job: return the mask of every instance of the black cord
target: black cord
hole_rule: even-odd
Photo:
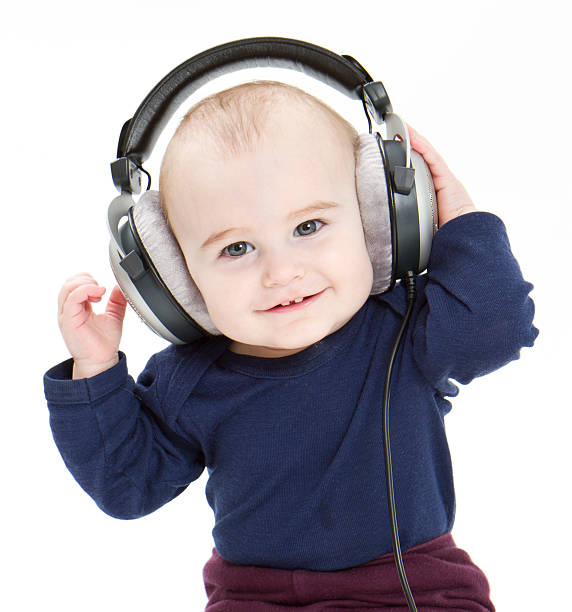
[[[148,181],[146,189],[147,191],[150,189],[151,185],[151,176],[147,170],[145,169],[140,165],[136,165],[136,167],[144,173],[147,177]]]
[[[394,558],[403,592],[410,612],[417,612],[417,608],[407,581],[402,559],[399,539],[395,505],[390,445],[389,424],[389,403],[391,378],[394,360],[398,350],[405,330],[408,324],[416,297],[416,278],[413,271],[408,271],[403,278],[407,288],[407,309],[394,343],[388,364],[385,381],[383,408],[382,416],[383,420],[382,427],[383,433],[386,476],[387,494],[392,533]]]
[[[368,123],[368,128],[370,135],[372,132],[372,124],[371,119],[368,112],[367,107],[365,100],[366,99],[362,99],[362,103],[364,110]]]

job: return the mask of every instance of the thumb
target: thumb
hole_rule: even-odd
[[[115,285],[110,295],[106,308],[106,314],[109,314],[118,319],[122,321],[125,315],[127,300],[118,285]]]

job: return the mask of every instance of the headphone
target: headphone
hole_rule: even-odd
[[[438,228],[435,192],[431,174],[422,156],[411,148],[408,131],[404,122],[393,110],[382,81],[374,81],[365,69],[351,56],[337,54],[324,48],[298,40],[274,37],[259,37],[234,41],[214,47],[194,56],[171,71],[153,88],[121,130],[117,150],[117,159],[111,163],[112,180],[120,193],[108,207],[108,225],[110,233],[109,257],[112,269],[120,288],[135,311],[152,330],[170,342],[177,344],[189,343],[204,336],[221,334],[211,320],[205,303],[187,268],[186,262],[161,210],[158,192],[149,189],[151,178],[143,166],[167,122],[190,95],[208,81],[227,73],[251,67],[279,67],[300,71],[329,85],[353,99],[362,101],[370,131],[361,135],[356,167],[356,187],[366,245],[374,271],[371,295],[385,293],[409,272],[422,273],[427,267],[433,237]],[[147,175],[147,191],[135,202],[132,196],[141,192],[143,174]],[[385,127],[386,137],[372,130],[372,120]]]

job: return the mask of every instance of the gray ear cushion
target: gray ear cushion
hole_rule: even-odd
[[[374,134],[365,133],[360,135],[360,145],[358,151],[356,167],[356,187],[366,245],[373,268],[373,282],[371,294],[377,294],[382,293],[388,289],[391,283],[392,265],[392,245],[388,195],[384,168],[380,150]]]
[[[161,278],[183,309],[204,329],[215,336],[221,334],[212,321],[200,292],[188,271],[184,257],[176,240],[169,228],[161,208],[158,191],[150,190],[142,195],[135,205],[133,213],[135,225],[141,240]],[[372,294],[382,293],[389,287],[391,279],[392,261],[392,251],[387,189],[381,156],[375,136],[369,133],[361,135],[356,167],[356,186],[366,245],[374,270]]]
[[[159,193],[153,189],[144,193],[137,202],[133,211],[134,222],[139,236],[157,271],[163,281],[182,308],[204,329],[211,334],[220,336],[221,332],[215,327],[208,313],[206,305],[199,290],[188,271],[184,257],[176,240],[169,228],[160,206]]]

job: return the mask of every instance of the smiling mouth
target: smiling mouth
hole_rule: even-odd
[[[311,296],[305,296],[303,297],[297,298],[289,302],[281,303],[282,304],[277,304],[276,307],[280,306],[285,307],[295,303],[299,303]]]
[[[314,302],[325,290],[318,292],[318,293],[306,296],[302,298],[297,298],[296,300],[292,301],[285,305],[279,304],[263,312],[291,311],[292,310],[301,308]]]

